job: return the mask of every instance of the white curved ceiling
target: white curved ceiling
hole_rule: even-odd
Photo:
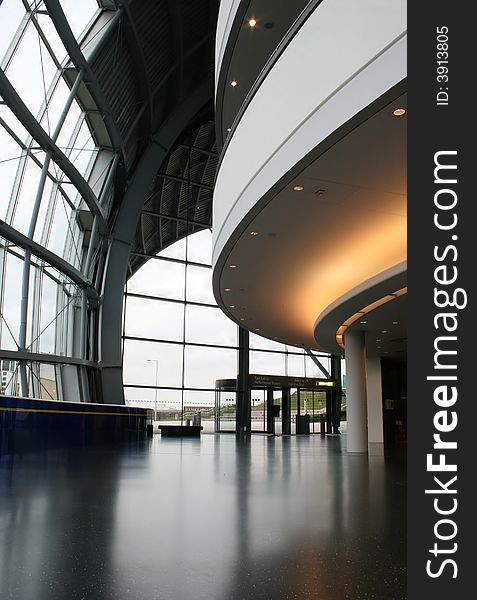
[[[220,274],[220,302],[231,318],[253,331],[287,343],[311,348],[318,347],[313,334],[315,320],[332,303],[352,289],[382,272],[406,260],[406,117],[393,116],[394,108],[406,106],[406,96],[401,96],[362,123],[308,166],[271,200],[246,228],[233,247]],[[294,186],[302,186],[304,190],[294,191]]]

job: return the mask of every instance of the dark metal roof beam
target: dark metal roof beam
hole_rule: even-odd
[[[126,12],[128,19],[128,24],[132,32],[131,55],[132,53],[138,71],[140,74],[140,84],[146,97],[148,108],[149,121],[148,130],[152,128],[153,116],[152,91],[150,85],[149,78],[147,74],[145,60],[137,29],[130,10],[129,5],[125,4],[123,7]]]
[[[215,158],[218,158],[218,154],[217,152],[213,152],[209,150],[185,144],[183,144],[179,147],[189,150],[194,151],[196,151],[204,155]]]
[[[317,358],[310,350],[306,349],[305,350],[306,354],[312,359],[315,364],[323,374],[326,378],[331,378],[330,374]]]
[[[169,219],[173,221],[177,221],[185,223],[189,223],[191,225],[199,227],[206,229],[210,227],[210,223],[206,223],[193,220],[183,217],[175,216],[163,213],[151,211],[144,209],[143,208],[142,213],[149,216],[157,218]]]
[[[98,363],[78,358],[61,355],[56,355],[44,353],[36,353],[25,351],[17,351],[0,349],[0,358],[16,361],[22,360],[36,362],[51,364],[58,364],[81,365],[87,366],[95,368],[101,368]]]
[[[49,278],[59,285],[63,285],[64,282],[59,279],[49,272],[45,266],[36,262],[31,259],[30,263],[33,267],[41,271]],[[0,249],[3,249],[10,254],[21,260],[24,260],[24,257],[21,253],[14,250],[17,246],[13,245],[4,244],[0,242]],[[69,292],[65,288],[63,291],[69,296],[70,296]]]
[[[213,186],[199,182],[198,182],[184,178],[176,176],[163,173],[158,173],[157,176],[162,178],[171,180],[183,183],[189,184],[192,186],[209,190],[213,192]]]
[[[83,69],[85,73],[85,80],[89,91],[104,118],[105,124],[114,149],[119,150],[125,155],[121,137],[117,123],[113,116],[111,108],[99,86],[90,65],[83,54],[79,45],[72,31],[61,6],[59,0],[44,0],[45,6],[61,40],[65,47],[72,62],[78,71]],[[118,10],[109,22],[107,30],[111,28],[121,16],[122,12]],[[97,43],[96,52],[101,44]],[[94,57],[90,57],[91,62]],[[107,35],[106,31],[103,36]]]
[[[65,260],[40,244],[29,238],[0,219],[0,235],[9,241],[25,250],[29,249],[34,256],[44,261],[64,274],[81,288],[86,290],[89,299],[95,303],[99,300],[97,291],[91,282],[78,270]]]

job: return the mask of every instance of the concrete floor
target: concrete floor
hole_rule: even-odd
[[[203,435],[201,440],[153,438],[146,443],[128,445],[118,449],[59,450],[0,458],[0,598],[19,600],[129,599],[138,600],[240,600],[244,599],[395,600],[405,599],[405,462],[380,456],[347,455],[343,450],[347,437],[253,437],[249,443],[238,443],[233,435]]]

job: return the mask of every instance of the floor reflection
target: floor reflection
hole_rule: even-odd
[[[149,442],[126,445],[119,450],[107,449],[56,451],[0,459],[0,586],[2,599],[29,600],[89,598],[185,600],[307,598],[334,600],[373,598],[391,600],[405,599],[405,468],[403,462],[380,456],[347,455],[341,448],[346,438],[253,436],[249,442],[237,442],[234,436],[204,435],[201,440],[155,438]]]

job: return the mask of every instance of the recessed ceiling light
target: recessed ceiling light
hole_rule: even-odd
[[[318,188],[315,192],[316,195],[321,196],[325,194],[326,190],[321,188],[319,190]]]
[[[231,288],[225,288],[224,291],[226,292],[230,292],[231,290]]]
[[[260,331],[260,328],[256,328],[255,331],[258,331],[256,332]]]
[[[366,320],[362,320],[361,322],[360,320],[360,324],[367,324],[367,321]]]
[[[385,351],[384,354],[389,354],[389,352],[387,351]]]
[[[230,305],[229,307],[230,309],[234,309],[235,307],[235,305]]]
[[[402,116],[406,114],[406,109],[401,107],[394,109],[393,111],[393,115],[398,117]]]
[[[305,188],[301,185],[297,185],[293,187],[293,190],[299,192],[299,191],[303,191],[304,189]]]
[[[230,132],[231,130],[231,128],[227,128],[227,132]]]
[[[376,347],[379,349],[380,349],[383,347],[381,346]]]
[[[242,317],[241,316],[240,321],[244,321],[245,319],[246,318]]]
[[[376,339],[376,342],[381,342],[381,341],[380,337],[379,339]]]
[[[392,323],[393,325],[397,325],[398,323],[398,321],[393,321]]]
[[[256,231],[250,231],[250,235],[255,236],[259,235],[258,234],[258,232]]]
[[[237,82],[235,79],[231,81],[231,85],[232,87],[236,87],[237,86]]]
[[[256,26],[257,22],[254,18],[251,18],[248,22],[249,26],[252,28]]]
[[[381,333],[383,334],[387,334],[387,330],[382,330]]]
[[[230,264],[229,267],[229,268],[234,269],[238,266],[234,264]]]

